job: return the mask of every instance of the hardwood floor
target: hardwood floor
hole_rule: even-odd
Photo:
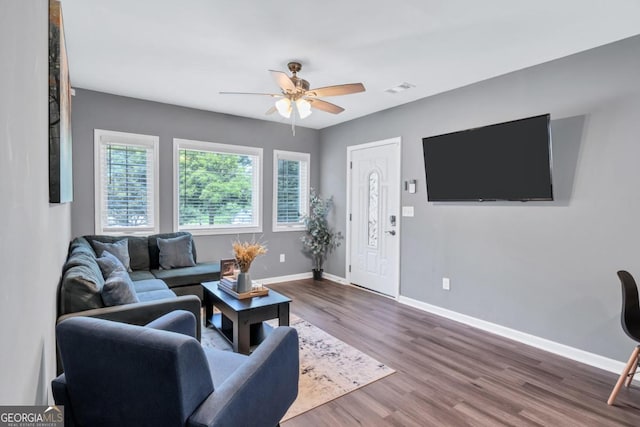
[[[310,279],[269,285],[274,289],[292,298],[291,311],[329,333],[395,369],[396,373],[283,423],[282,427],[344,426],[640,426],[640,387],[636,386],[621,391],[613,407],[607,406],[606,401],[617,379],[616,375],[443,318],[420,311],[356,287],[336,284],[329,281],[315,282]]]

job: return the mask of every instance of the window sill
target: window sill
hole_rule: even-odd
[[[262,233],[262,229],[261,225],[256,227],[244,227],[222,228],[192,228],[180,227],[173,231],[185,231],[190,233],[195,236],[210,235],[223,235],[261,233]]]

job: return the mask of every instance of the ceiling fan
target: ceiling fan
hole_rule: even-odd
[[[270,96],[279,99],[265,114],[271,114],[277,111],[284,118],[292,118],[292,129],[295,136],[295,120],[296,112],[301,120],[311,115],[311,108],[334,114],[338,114],[345,110],[341,107],[318,98],[324,97],[335,96],[364,92],[366,87],[361,83],[352,83],[311,89],[308,81],[296,76],[303,66],[298,62],[288,62],[288,68],[292,74],[290,78],[285,72],[269,70],[276,83],[282,91],[278,94],[271,93],[219,92],[223,94],[258,95]]]

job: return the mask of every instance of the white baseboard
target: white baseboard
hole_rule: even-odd
[[[302,273],[290,275],[275,277],[266,278],[260,279],[256,279],[256,281],[260,282],[266,285],[275,283],[291,281],[312,278],[312,272],[308,272],[306,273]]]
[[[275,283],[306,279],[312,278],[313,276],[312,272],[308,272],[306,273],[302,273],[290,275],[260,279],[256,279],[257,281],[262,283],[266,285]],[[329,273],[324,273],[323,277],[331,281],[341,284],[345,285],[349,284],[346,279]]]
[[[618,374],[624,369],[625,363],[589,352],[552,341],[486,321],[453,311],[400,295],[398,301],[403,304],[440,316],[507,338],[580,362],[595,367]]]
[[[328,273],[323,273],[323,277],[327,279],[340,284],[347,285],[349,284],[345,278]]]

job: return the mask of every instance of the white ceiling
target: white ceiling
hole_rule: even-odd
[[[211,0],[62,0],[72,85],[76,87],[259,119],[289,123],[276,114],[264,116],[273,101],[270,97],[230,95],[219,95],[219,91],[278,92],[267,69],[287,71],[286,64],[292,59],[304,64],[299,76],[309,81],[312,88],[344,83],[363,82],[367,92],[325,99],[344,107],[346,111],[338,115],[317,111],[298,125],[319,129],[432,95],[578,52],[640,33],[640,0],[634,0],[361,0],[233,1]],[[404,82],[413,83],[416,87],[398,94],[389,94],[384,91]]]

